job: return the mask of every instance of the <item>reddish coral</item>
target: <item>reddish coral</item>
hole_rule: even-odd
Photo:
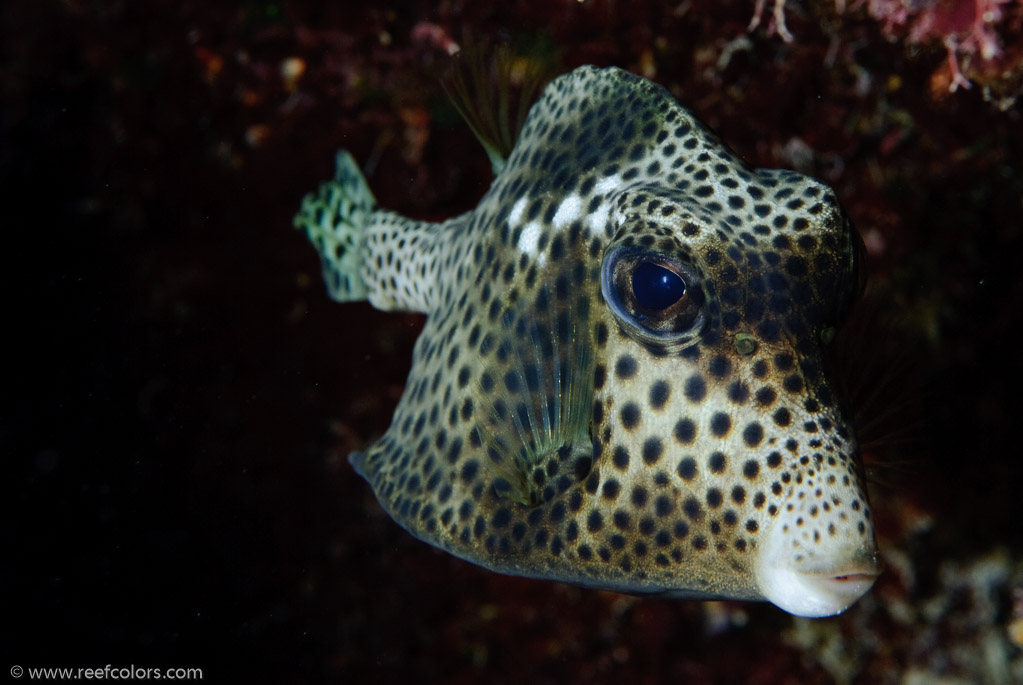
[[[1006,17],[1003,8],[1014,0],[858,0],[849,7],[856,10],[866,5],[866,11],[873,18],[884,23],[883,32],[892,39],[903,38],[910,43],[926,43],[936,39],[945,46],[949,73],[943,82],[948,82],[948,90],[953,92],[960,87],[971,88],[970,81],[963,72],[962,63],[969,64],[976,55],[982,63],[990,63],[1005,53],[995,27]],[[767,27],[768,34],[775,33],[788,43],[794,37],[786,26],[785,13],[786,0],[773,0],[770,20]],[[756,0],[754,15],[747,30],[752,30],[760,25],[766,0]],[[841,14],[845,8],[845,0],[835,0],[836,9]]]
[[[969,88],[970,84],[960,68],[960,60],[977,55],[983,60],[990,61],[1003,53],[995,27],[1003,18],[1002,5],[1008,4],[1011,0],[929,0],[907,3],[902,0],[869,0],[867,7],[870,16],[885,22],[885,32],[892,36],[908,31],[907,40],[912,43],[922,43],[934,39],[940,40],[946,48],[951,79],[950,90],[954,91],[959,87]]]

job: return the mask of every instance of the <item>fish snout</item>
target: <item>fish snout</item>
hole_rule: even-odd
[[[792,614],[805,617],[825,617],[842,613],[870,589],[883,569],[872,528],[845,520],[838,527],[834,523],[812,526],[792,514],[780,516],[772,522],[760,547],[755,573],[760,592],[770,602]]]

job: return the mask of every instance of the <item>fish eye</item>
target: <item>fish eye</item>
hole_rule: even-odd
[[[605,257],[602,268],[601,283],[602,292],[615,317],[631,335],[650,342],[678,342],[686,339],[699,330],[704,320],[703,310],[704,298],[697,273],[694,268],[670,256],[634,247],[618,247],[611,250]]]
[[[686,294],[686,284],[682,277],[667,267],[654,262],[645,261],[637,264],[633,269],[631,282],[632,292],[637,304],[646,310],[657,311],[666,309],[674,304]]]

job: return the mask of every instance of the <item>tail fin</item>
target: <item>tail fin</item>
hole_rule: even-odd
[[[321,184],[317,193],[307,195],[293,221],[294,227],[303,230],[320,254],[324,277],[330,297],[341,302],[363,300],[367,298],[367,288],[360,274],[363,250],[363,232],[376,206],[376,201],[354,159],[348,152],[340,150],[336,158],[336,172],[333,180]]]

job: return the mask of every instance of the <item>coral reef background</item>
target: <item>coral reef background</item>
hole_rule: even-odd
[[[3,522],[4,666],[199,666],[210,681],[291,682],[351,681],[546,682],[828,683],[1023,682],[1023,440],[1020,436],[1023,218],[1023,2],[948,0],[905,2],[768,2],[750,30],[757,4],[603,0],[489,3],[407,0],[369,4],[290,1],[97,3],[14,0],[0,19],[0,218],[4,241],[8,352],[0,427],[8,507]],[[289,223],[302,195],[330,174],[335,149],[346,146],[363,165],[380,204],[419,218],[441,219],[473,207],[489,183],[489,162],[437,82],[451,48],[470,33],[482,43],[508,42],[525,63],[619,65],[662,83],[752,165],[795,168],[832,183],[865,239],[874,283],[866,310],[840,339],[837,350],[864,425],[864,449],[887,570],[870,594],[841,617],[815,621],[793,618],[766,604],[690,602],[637,598],[491,574],[417,542],[388,520],[344,456],[384,432],[403,385],[421,318],[327,301],[314,252]]]

